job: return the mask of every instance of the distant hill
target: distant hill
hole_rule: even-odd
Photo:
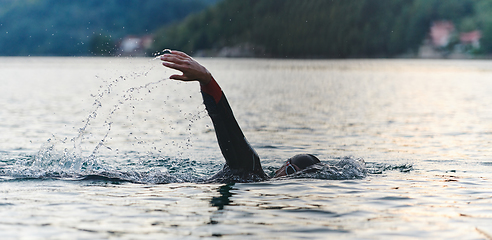
[[[112,45],[125,35],[142,35],[151,33],[163,25],[182,19],[191,13],[200,11],[217,2],[216,0],[92,0],[0,0],[0,55],[9,56],[60,55],[64,56],[77,55],[88,55],[91,42],[99,36],[103,36]]]
[[[155,32],[155,51],[165,48],[180,49],[195,55],[206,54],[222,56],[236,56],[311,58],[383,57],[389,57],[415,53],[426,37],[432,22],[438,20],[448,20],[453,22],[459,31],[470,31],[476,29],[483,31],[483,39],[492,39],[492,0],[409,0],[401,1],[379,0],[250,0],[246,1],[232,0],[225,0],[201,12],[192,15],[181,22],[163,27]],[[484,41],[481,46],[492,51],[492,41]]]

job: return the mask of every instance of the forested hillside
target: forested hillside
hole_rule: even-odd
[[[428,35],[432,22],[445,20],[453,23],[457,33],[476,30],[481,32],[480,47],[473,53],[492,54],[492,0],[179,0],[0,0],[0,56],[73,55],[115,55],[115,47],[128,35],[144,36],[152,34],[155,41],[150,52],[157,52],[165,48],[181,49],[192,54],[215,54],[219,52],[240,51],[237,55],[260,57],[322,58],[370,57],[390,57],[415,54]],[[455,34],[446,48],[451,49],[459,42],[459,36]]]
[[[114,44],[123,36],[131,34],[139,35],[148,34],[165,24],[183,19],[190,13],[199,11],[216,2],[217,0],[123,0],[0,0],[0,55],[32,55],[88,55],[91,43],[96,40],[106,39],[107,44]],[[109,50],[115,46],[108,46]]]
[[[250,0],[246,1],[226,0],[202,12],[195,14],[179,23],[161,28],[155,35],[155,50],[166,48],[180,49],[194,54],[202,50],[219,50],[229,47],[242,47],[252,52],[253,56],[282,57],[318,57],[335,58],[358,57],[389,57],[415,52],[428,34],[431,23],[438,20],[451,20],[459,31],[481,30],[483,34],[481,45],[481,52],[492,52],[492,0],[486,0],[329,0]]]

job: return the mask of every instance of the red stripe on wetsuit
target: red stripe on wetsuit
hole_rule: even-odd
[[[223,94],[222,91],[220,87],[213,77],[212,76],[212,80],[209,83],[205,85],[201,85],[201,91],[213,97],[215,101],[215,103],[218,103],[222,97]]]

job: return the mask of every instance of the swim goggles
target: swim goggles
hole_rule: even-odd
[[[294,166],[290,163],[290,161],[289,159],[286,163],[285,171],[286,175],[288,175],[296,173],[297,171]]]

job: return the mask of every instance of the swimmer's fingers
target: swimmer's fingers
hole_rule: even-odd
[[[182,71],[183,68],[182,63],[178,63],[169,61],[167,60],[163,60],[162,65],[166,67],[180,71]]]
[[[184,81],[198,81],[203,84],[207,84],[211,79],[211,75],[206,68],[197,62],[192,58],[186,54],[178,51],[172,51],[172,54],[165,54],[161,56],[162,64],[167,67],[180,71],[184,74],[180,75],[173,75],[169,77],[172,79]]]
[[[175,74],[177,75],[173,75],[169,77],[170,79],[184,81],[198,81],[198,79],[191,79],[188,77],[184,75],[179,75]]]
[[[170,52],[174,55],[175,55],[185,58],[191,58],[190,56],[183,52],[178,51],[174,50],[173,50]]]
[[[166,53],[162,55],[160,57],[162,61],[166,61],[175,62],[177,63],[185,61],[188,59],[193,59],[185,53],[178,51],[172,50],[174,51],[169,50],[170,53]]]
[[[192,68],[193,63],[188,59],[183,59],[179,57],[171,56],[163,56],[161,58],[163,66],[164,66],[183,72],[183,75],[188,75]],[[180,75],[174,75],[170,77],[173,79],[175,78],[172,78]],[[178,80],[185,80],[184,76]],[[185,78],[188,79],[190,78]]]
[[[169,77],[172,79],[187,81],[198,80],[200,75],[201,71],[204,71],[202,66],[195,62],[190,61],[185,59],[173,59],[172,62],[166,62],[168,61],[161,63],[165,66],[182,72],[184,74],[180,75],[173,75]]]
[[[169,54],[165,54],[160,57],[161,61],[163,61],[163,65],[174,69],[179,70],[180,66],[183,66],[189,64],[189,59],[191,58],[187,58],[180,56]]]

